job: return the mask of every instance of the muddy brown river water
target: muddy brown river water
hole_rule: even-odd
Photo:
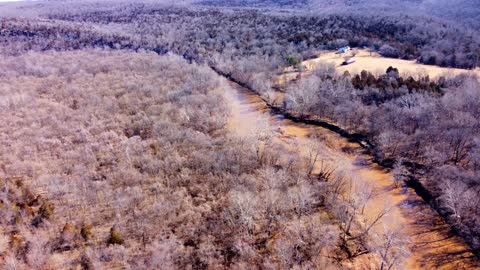
[[[248,136],[257,130],[268,126],[273,132],[276,141],[291,149],[298,149],[298,154],[308,156],[308,148],[313,143],[319,147],[323,158],[336,164],[337,169],[345,171],[355,179],[363,181],[372,187],[376,195],[368,204],[366,208],[366,217],[373,218],[386,205],[392,208],[381,224],[375,226],[373,230],[382,230],[386,227],[393,230],[400,230],[405,233],[409,241],[405,248],[411,251],[402,269],[480,269],[476,257],[470,252],[470,248],[457,236],[452,233],[449,226],[443,222],[439,215],[417,195],[413,189],[407,187],[395,188],[393,184],[392,175],[387,171],[370,161],[370,157],[363,154],[360,146],[349,142],[344,138],[337,134],[321,127],[298,123],[286,119],[281,115],[272,113],[263,100],[251,91],[233,82],[229,82],[225,95],[231,109],[231,114],[228,125],[229,129],[239,136]],[[371,255],[361,255],[351,262],[347,262],[343,266],[349,269],[374,269],[376,265],[372,260]],[[353,150],[346,153],[342,150],[345,146]],[[319,162],[315,170],[319,171]]]

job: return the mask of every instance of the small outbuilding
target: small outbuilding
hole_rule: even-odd
[[[352,49],[348,46],[344,47],[343,47],[339,49],[336,53],[337,54],[343,54],[351,50]]]

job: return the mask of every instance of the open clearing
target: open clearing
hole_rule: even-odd
[[[475,75],[480,78],[480,69],[469,70],[454,68],[447,68],[420,64],[413,60],[405,60],[383,57],[375,52],[370,52],[364,49],[356,50],[356,62],[350,65],[342,65],[346,58],[352,56],[352,51],[339,55],[332,51],[320,53],[318,58],[307,60],[302,63],[306,70],[302,75],[307,75],[316,68],[322,65],[329,64],[333,64],[336,68],[337,74],[343,74],[346,70],[351,74],[359,74],[362,70],[366,70],[376,75],[384,74],[387,68],[391,66],[397,68],[403,77],[411,76],[415,78],[422,77],[428,75],[432,79],[437,79],[442,76],[449,77],[464,74]],[[291,67],[285,69],[283,74],[279,78],[279,83],[285,83],[295,79],[300,73]]]

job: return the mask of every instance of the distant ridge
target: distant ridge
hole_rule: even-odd
[[[310,1],[308,0],[202,0],[197,3],[203,5],[225,6],[236,7],[266,7],[287,8],[303,8],[307,7]]]

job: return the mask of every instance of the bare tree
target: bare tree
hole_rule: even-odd
[[[367,237],[373,228],[381,222],[391,209],[389,206],[379,207],[374,215],[367,215],[364,208],[368,207],[368,203],[374,198],[374,192],[373,188],[360,179],[350,179],[347,183],[346,193],[344,198],[333,206],[333,211],[342,223],[341,227],[342,231],[341,237],[342,241],[342,245],[347,246],[348,242],[360,239]],[[360,254],[351,254],[351,256],[357,256]]]
[[[313,206],[314,200],[313,196],[312,187],[307,183],[300,183],[300,184],[292,188],[292,189],[288,194],[288,195],[291,199],[295,209],[299,218],[303,215],[307,213],[309,209]]]
[[[443,206],[450,212],[452,217],[458,221],[463,217],[462,208],[462,204],[465,197],[465,192],[467,192],[468,188],[464,183],[455,181],[447,180],[444,184],[443,191],[443,195],[439,198],[441,201]]]
[[[400,159],[395,162],[392,173],[393,175],[393,181],[396,188],[400,187],[402,184],[408,180],[408,170],[404,167],[402,159]]]
[[[240,225],[245,228],[245,230],[249,232],[253,232],[254,226],[255,224],[254,219],[258,209],[257,210],[258,203],[256,197],[250,192],[235,192],[230,193],[230,199],[232,215],[237,219]]]
[[[41,235],[36,235],[31,237],[29,244],[29,250],[27,254],[27,259],[28,265],[34,268],[39,269],[43,267],[46,262],[47,258],[49,255],[49,249],[47,245],[47,239],[43,238],[45,237]]]
[[[286,98],[287,108],[292,110],[296,113],[301,117],[307,116],[307,114],[311,113],[315,105],[318,104],[318,89],[320,84],[320,80],[316,77],[309,77],[300,81],[300,85],[290,89],[287,91]]]
[[[13,255],[10,255],[5,258],[3,263],[2,268],[6,270],[20,270],[25,269],[25,265],[21,262]]]
[[[265,118],[258,120],[255,127],[253,131],[252,145],[253,147],[258,161],[262,164],[268,163],[272,157],[270,154],[271,147],[273,143],[274,134],[269,123],[269,119],[266,115]]]
[[[310,137],[305,147],[307,150],[307,168],[306,173],[307,177],[310,177],[316,166],[321,157],[322,147],[318,140],[319,139],[315,136],[311,137]]]
[[[150,247],[151,251],[151,256],[149,266],[160,269],[176,269],[175,259],[178,258],[178,254],[181,250],[181,246],[175,236],[170,236],[170,238],[166,240],[157,242]]]
[[[383,230],[379,233],[374,235],[373,243],[377,244],[373,248],[380,258],[379,270],[388,270],[400,268],[403,268],[404,264],[404,260],[410,255],[410,251],[408,247],[409,242],[408,237],[402,234],[400,230],[391,230],[388,226],[384,226]]]

